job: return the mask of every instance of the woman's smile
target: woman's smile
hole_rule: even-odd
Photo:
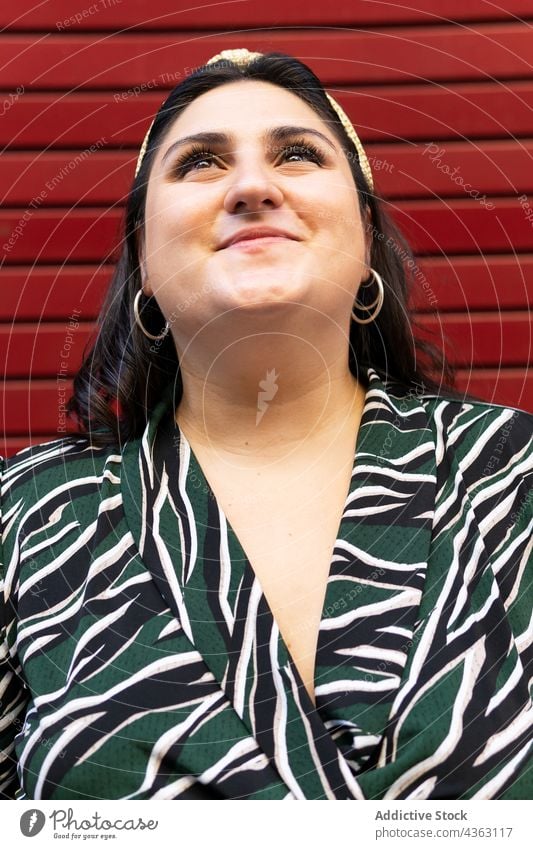
[[[283,236],[264,236],[260,237],[256,237],[243,239],[234,242],[228,246],[223,250],[236,249],[249,253],[273,246],[277,243],[292,243],[297,244],[296,240]]]

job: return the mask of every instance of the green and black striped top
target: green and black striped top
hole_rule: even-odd
[[[95,447],[85,438],[67,437],[24,450],[3,462],[0,678],[0,797],[27,799],[507,799],[532,798],[530,669],[531,665],[532,415],[509,407],[408,392],[369,369],[365,406],[355,446],[353,471],[332,558],[320,626],[315,669],[316,708],[311,701],[245,553],[175,418],[171,387],[151,416],[143,436],[115,450]]]

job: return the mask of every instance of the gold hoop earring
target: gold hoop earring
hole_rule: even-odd
[[[143,294],[142,289],[139,289],[135,296],[134,302],[133,304],[135,320],[141,330],[146,337],[154,341],[162,340],[167,334],[170,326],[169,322],[167,321],[164,329],[160,335],[154,335],[148,332],[145,328],[140,317],[139,308],[139,300],[141,295]]]
[[[368,311],[374,309],[372,315],[367,318],[363,319],[355,315],[353,307],[351,314],[354,321],[360,324],[368,324],[375,320],[383,305],[384,301],[384,286],[382,278],[375,269],[371,268],[370,271],[373,276],[373,280],[366,281],[360,286],[365,287],[368,285],[373,285],[374,279],[378,287],[378,293],[376,298],[370,305],[365,305],[358,303],[357,299],[354,300],[354,307],[359,309]]]

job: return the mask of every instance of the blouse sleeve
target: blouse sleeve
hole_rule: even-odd
[[[524,728],[528,728],[532,692],[533,660],[532,628],[533,622],[532,588],[533,582],[533,415],[521,410],[503,408],[495,411],[478,430],[468,452],[463,469],[471,502],[474,509],[513,639],[513,646],[509,648],[509,656],[516,651],[518,660],[509,679],[501,685],[501,694],[514,692],[517,716],[513,731],[517,749],[517,774],[504,790],[499,792],[498,799],[531,799],[533,779],[524,740]],[[503,714],[502,702],[498,707]]]
[[[443,429],[437,430],[443,477],[449,472],[448,488],[444,490],[449,513],[444,513],[462,572],[462,600],[458,597],[449,634],[470,628],[479,650],[470,657],[469,724],[464,726],[464,756],[457,798],[517,800],[531,798],[532,789],[530,724],[531,720],[532,641],[533,511],[533,416],[524,410],[475,402],[460,409],[439,407]],[[457,533],[450,518],[454,510],[457,517]],[[464,636],[465,655],[472,642]]]
[[[15,624],[15,618],[6,600],[5,589],[5,567],[3,555],[4,524],[0,501],[0,665],[0,799],[15,799],[20,788],[18,778],[14,742],[15,736],[22,727],[26,700],[25,689],[17,672],[17,667],[11,657],[8,642],[8,634]],[[0,457],[0,494],[3,488],[4,459]]]
[[[493,570],[525,670],[529,670],[533,661],[531,640],[532,606],[531,588],[533,567],[532,548],[533,513],[533,415],[513,408],[502,408],[497,411],[497,431],[487,423],[487,430],[490,436],[485,439],[482,427],[477,435],[478,445],[482,447],[476,474],[472,474],[473,463],[464,470],[470,498],[483,532],[484,544],[493,565]]]

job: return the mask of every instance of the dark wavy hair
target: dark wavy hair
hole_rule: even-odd
[[[291,91],[307,103],[331,127],[347,157],[357,191],[363,222],[370,210],[371,245],[370,264],[382,277],[385,284],[385,300],[378,317],[370,324],[351,323],[348,354],[350,371],[359,379],[366,380],[366,368],[373,367],[383,379],[400,383],[409,390],[459,396],[455,388],[454,370],[437,347],[416,337],[408,305],[416,264],[408,243],[387,213],[378,194],[370,192],[360,167],[354,145],[346,133],[318,78],[305,64],[284,53],[271,52],[254,59],[245,68],[228,61],[201,66],[172,90],[158,111],[151,128],[142,165],[132,184],[124,213],[122,246],[98,320],[96,335],[85,352],[83,362],[74,379],[73,394],[66,406],[69,416],[77,418],[78,433],[90,433],[91,443],[98,445],[117,444],[140,436],[152,411],[170,382],[174,383],[174,397],[177,405],[182,398],[182,383],[178,359],[171,333],[155,345],[143,334],[134,319],[133,300],[141,285],[140,252],[148,181],[155,154],[175,120],[194,99],[215,88],[243,79],[269,82]],[[153,297],[142,308],[143,325],[155,335],[160,333],[166,321]],[[375,286],[360,289],[358,302],[370,304],[375,297]]]

